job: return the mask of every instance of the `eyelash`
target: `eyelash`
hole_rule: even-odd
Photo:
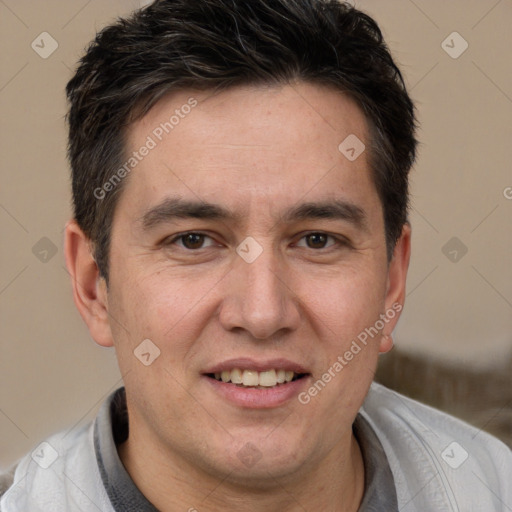
[[[324,250],[330,249],[337,244],[340,247],[345,247],[349,245],[348,241],[341,238],[336,237],[327,233],[319,231],[312,231],[303,235],[300,240],[312,235],[324,235],[328,238],[334,239],[335,243],[329,246],[316,249],[307,247],[305,248],[311,249],[318,252]],[[212,237],[205,233],[197,231],[191,231],[177,235],[170,239],[164,240],[163,245],[166,246],[174,245],[178,240],[183,240],[187,236],[192,234],[195,235],[200,235],[208,238],[213,239]],[[181,248],[189,252],[197,252],[203,249],[207,249],[209,247],[203,247],[196,249],[191,249],[181,246]]]

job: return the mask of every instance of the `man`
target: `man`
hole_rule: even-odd
[[[115,347],[125,386],[107,399],[94,422],[73,434],[52,436],[41,449],[40,461],[28,455],[17,465],[12,484],[0,501],[3,511],[344,511],[512,511],[512,455],[502,442],[451,417],[372,383],[379,354],[392,349],[392,332],[403,307],[410,250],[410,227],[407,221],[408,173],[415,156],[415,113],[399,73],[372,18],[335,0],[161,0],[100,32],[67,88],[69,103],[69,154],[73,175],[74,219],[67,224],[65,252],[77,306],[97,344]]]

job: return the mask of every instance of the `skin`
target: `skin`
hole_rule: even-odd
[[[262,359],[281,357],[300,363],[312,374],[304,384],[304,391],[343,355],[356,337],[396,303],[403,304],[410,249],[410,226],[405,224],[391,261],[387,261],[382,207],[370,174],[366,151],[352,163],[337,148],[349,134],[354,134],[368,146],[366,121],[358,106],[340,93],[324,86],[301,83],[280,87],[238,87],[214,95],[210,92],[175,92],[159,101],[148,114],[129,128],[127,150],[138,150],[155,128],[192,96],[200,103],[140,162],[127,178],[113,219],[108,290],[91,255],[90,244],[74,220],[66,226],[66,261],[73,280],[75,302],[97,344],[115,347],[126,389],[130,426],[129,438],[117,451],[138,488],[161,511],[189,510],[284,511],[313,510],[356,511],[363,496],[364,464],[351,427],[373,379],[379,354],[392,348],[390,335],[398,319],[398,314],[305,406],[295,398],[278,407],[257,410],[231,404],[217,394],[201,374],[211,365],[235,357]],[[167,196],[218,203],[240,214],[239,220],[171,219],[145,232],[139,218]],[[300,202],[339,199],[355,204],[365,213],[366,228],[344,219],[307,219],[285,224],[278,215]],[[150,366],[142,365],[132,351],[148,337],[162,351]],[[253,263],[246,263],[235,250],[248,235],[256,239],[264,251]],[[255,465],[244,464],[237,454],[249,441],[261,456]],[[190,231],[207,234],[202,242],[170,241],[175,235]],[[305,235],[320,232],[333,236],[322,243]]]

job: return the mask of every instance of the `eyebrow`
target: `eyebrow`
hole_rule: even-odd
[[[144,231],[148,231],[161,224],[170,222],[176,219],[184,219],[188,218],[240,222],[240,216],[227,207],[217,204],[200,201],[183,200],[179,197],[168,197],[161,202],[144,213],[138,220]],[[364,231],[368,231],[368,220],[365,212],[361,207],[344,200],[337,199],[313,202],[307,202],[291,207],[278,217],[281,222],[290,223],[300,221],[317,219],[340,220],[350,222],[356,227]]]

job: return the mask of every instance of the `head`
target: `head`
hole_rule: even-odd
[[[364,115],[370,132],[368,152],[372,178],[382,203],[389,259],[407,217],[408,203],[408,173],[415,158],[414,111],[398,68],[394,63],[377,25],[371,18],[347,4],[334,0],[236,2],[228,0],[207,0],[198,2],[176,1],[159,1],[100,32],[85,54],[74,77],[67,86],[69,105],[69,137],[68,154],[71,165],[75,219],[91,241],[99,269],[108,284],[109,252],[112,221],[116,205],[127,180],[115,178],[130,154],[126,141],[128,128],[163,97],[173,91],[184,89],[219,91],[242,85],[281,85],[297,81],[331,86],[354,100]]]
[[[67,89],[69,101],[69,155],[73,176],[74,221],[67,226],[67,262],[75,283],[75,301],[96,342],[115,346],[127,389],[131,435],[210,474],[228,473],[237,465],[239,478],[263,479],[269,473],[285,476],[319,464],[343,438],[350,438],[350,427],[371,382],[379,353],[390,349],[389,338],[403,304],[409,254],[408,173],[415,157],[414,111],[400,74],[373,19],[348,5],[332,0],[161,0],[103,30],[88,49]],[[289,369],[302,377],[290,385],[292,397],[275,395],[271,406],[254,407],[220,386],[214,375],[230,365],[255,370]],[[248,442],[262,458],[258,465],[243,464]],[[358,157],[350,160],[343,151],[344,140],[356,141]],[[145,365],[135,356],[142,350],[149,355]]]

